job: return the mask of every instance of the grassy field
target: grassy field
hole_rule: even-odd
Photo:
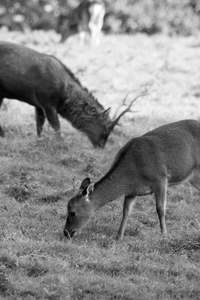
[[[177,120],[200,117],[200,41],[197,37],[183,38],[169,38],[165,36],[104,36],[100,48],[94,49],[87,46],[80,48],[76,37],[61,45],[58,44],[59,37],[53,33],[36,32],[23,34],[0,31],[0,39],[24,44],[40,51],[55,55],[65,63],[106,108],[112,106],[112,114],[129,91],[129,100],[146,90],[148,94],[135,102],[134,107],[135,112],[127,114],[121,122],[124,126],[117,129],[112,133],[104,150],[94,149],[87,138],[69,125],[67,121],[61,120],[63,140],[58,143],[47,123],[42,138],[37,140],[33,108],[17,101],[6,100],[1,109],[1,121],[6,133],[6,138],[0,140],[0,158],[1,162],[0,181],[0,299],[14,299],[87,300],[110,299],[143,300],[200,299],[200,215],[199,194],[186,183],[168,191],[167,213],[166,220],[168,232],[166,239],[161,235],[153,196],[139,197],[129,221],[123,242],[116,242],[115,237],[121,220],[123,201],[119,199],[102,208],[85,228],[72,240],[67,240],[63,235],[63,229],[66,217],[68,199],[75,194],[81,180],[89,175],[94,181],[107,171],[118,149],[132,137],[140,135],[162,124]]]

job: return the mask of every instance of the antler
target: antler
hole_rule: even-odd
[[[117,124],[118,126],[118,123],[120,119],[125,113],[130,112],[134,112],[131,109],[132,106],[135,101],[140,97],[146,95],[146,93],[143,93],[137,96],[133,99],[125,110],[120,114],[118,115],[120,116],[116,117],[117,115],[117,113],[120,107],[122,107],[126,105],[126,100],[129,94],[126,95],[122,103],[117,109],[113,118],[114,120],[112,121],[111,128],[112,130]]]
[[[127,98],[130,93],[128,93],[123,100],[122,103],[119,104],[113,116],[113,121],[116,117],[117,118],[118,111],[121,110],[119,109],[127,104],[125,103]]]

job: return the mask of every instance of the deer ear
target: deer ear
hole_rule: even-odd
[[[87,188],[87,195],[88,197],[92,195],[94,190],[94,182],[92,182]]]
[[[82,182],[79,189],[83,191],[87,188],[90,184],[91,183],[90,178],[85,178]]]

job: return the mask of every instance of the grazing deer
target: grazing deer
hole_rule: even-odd
[[[40,137],[46,116],[51,126],[56,132],[60,133],[60,123],[58,118],[58,114],[69,121],[73,126],[87,135],[94,147],[104,147],[108,137],[121,118],[126,112],[130,112],[130,109],[135,99],[129,105],[120,115],[111,121],[109,114],[110,108],[106,110],[104,108],[85,87],[84,89],[80,82],[66,66],[62,64],[59,60],[52,56],[40,53],[36,51],[20,45],[4,42],[0,42],[0,104],[2,104],[3,98],[16,99],[27,103],[35,107],[37,132]],[[0,135],[4,136],[3,130],[0,126]]]
[[[61,42],[63,42],[71,36],[77,33],[79,33],[80,40],[80,44],[82,45],[86,42],[86,38],[89,34],[91,44],[94,46],[99,46],[100,42],[101,31],[103,26],[103,21],[105,13],[105,6],[103,1],[99,0],[83,0],[79,5],[74,11],[74,17],[72,21],[65,21],[61,27]]]
[[[193,120],[184,120],[178,122],[165,125],[149,132],[140,137],[131,139],[126,145],[122,147],[116,156],[110,169],[101,179],[94,183],[88,178],[82,181],[78,194],[68,201],[68,214],[64,230],[65,235],[71,237],[75,234],[75,232],[85,226],[95,212],[104,205],[124,195],[123,218],[119,229],[117,238],[122,240],[128,218],[131,212],[135,197],[154,193],[156,200],[156,207],[160,224],[161,232],[166,233],[165,214],[167,191],[168,186],[172,186],[177,185],[187,180],[200,191],[200,123]]]

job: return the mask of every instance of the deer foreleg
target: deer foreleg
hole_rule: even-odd
[[[45,115],[42,109],[41,108],[37,108],[36,106],[35,111],[35,117],[36,121],[37,133],[38,137],[40,137],[43,127],[45,120]]]
[[[125,196],[123,210],[123,215],[120,227],[118,232],[117,239],[118,240],[119,240],[123,239],[124,233],[127,223],[129,216],[131,213],[133,205],[135,201],[135,197],[137,196]]]
[[[53,107],[46,107],[45,110],[46,115],[50,125],[51,125],[51,126],[59,136],[60,134],[60,124],[57,113],[56,109]]]
[[[165,215],[166,206],[167,188],[167,180],[166,180],[162,182],[154,189],[154,192],[156,200],[156,208],[160,224],[161,231],[162,233],[166,233]]]

